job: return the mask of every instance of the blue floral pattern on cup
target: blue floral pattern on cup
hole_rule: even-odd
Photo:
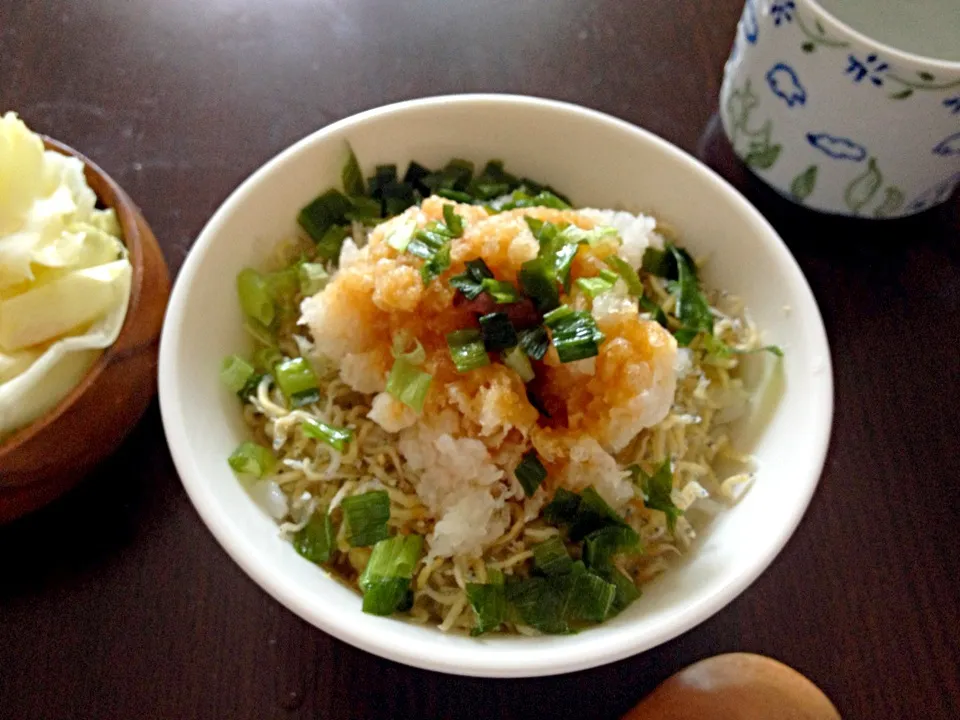
[[[742,26],[744,31],[744,35],[747,41],[751,44],[756,44],[758,39],[759,33],[755,4],[755,0],[746,0],[745,8],[742,17]]]
[[[943,100],[943,106],[951,110],[951,114],[956,114],[960,113],[960,95],[953,97]]]
[[[792,68],[784,63],[777,63],[766,73],[766,80],[772,92],[786,102],[789,107],[796,105],[805,105],[807,98],[807,94],[796,73]]]
[[[874,86],[883,86],[883,73],[889,69],[888,63],[881,61],[875,53],[868,54],[862,62],[852,53],[848,55],[848,66],[845,73],[852,76],[855,83],[859,83],[867,78]]]
[[[779,26],[783,23],[790,23],[793,19],[793,14],[796,8],[796,3],[792,0],[788,0],[785,2],[776,2],[772,3],[770,10],[771,17],[773,18],[775,26]]]
[[[867,151],[865,147],[847,138],[834,136],[824,132],[818,133],[807,133],[806,137],[810,145],[834,159],[849,160],[860,162],[866,157]]]
[[[960,171],[945,179],[922,193],[907,206],[906,211],[912,213],[919,212],[943,202],[947,200],[958,183],[960,183]]]
[[[956,132],[942,140],[932,149],[934,154],[946,157],[951,156],[960,155],[960,132]]]

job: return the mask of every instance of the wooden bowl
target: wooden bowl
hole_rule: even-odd
[[[97,195],[101,204],[116,211],[132,267],[131,296],[124,324],[114,344],[106,348],[80,383],[54,408],[29,425],[0,442],[0,522],[10,521],[51,501],[71,488],[100,461],[113,452],[144,413],[156,391],[157,357],[161,326],[170,290],[169,273],[156,239],[136,205],[114,180],[82,154],[50,138],[43,138],[47,149],[76,157],[84,163],[86,180]]]

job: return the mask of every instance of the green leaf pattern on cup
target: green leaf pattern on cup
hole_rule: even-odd
[[[858,215],[860,211],[873,197],[881,189],[883,177],[877,166],[875,157],[870,157],[866,169],[848,184],[844,193],[844,202],[854,215]]]
[[[783,146],[772,142],[773,122],[768,119],[756,129],[751,129],[751,114],[760,102],[752,89],[751,79],[747,78],[742,88],[734,89],[731,93],[726,104],[726,111],[734,146],[741,145],[738,151],[749,166],[762,170],[770,169],[779,158]]]
[[[893,186],[889,186],[884,189],[884,198],[874,211],[873,215],[877,218],[882,218],[889,217],[899,210],[903,204],[905,199],[905,194],[897,187]]]
[[[791,183],[791,193],[796,200],[800,202],[804,201],[812,193],[815,188],[818,170],[818,165],[811,165],[805,170],[795,176]]]

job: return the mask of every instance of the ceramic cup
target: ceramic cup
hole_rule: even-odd
[[[824,212],[876,218],[891,218],[914,214],[946,201],[960,181],[960,35],[953,34],[960,21],[960,4],[955,0],[930,0],[924,4],[897,0],[747,0],[726,67],[719,106],[725,132],[738,156],[765,182],[793,201]]]

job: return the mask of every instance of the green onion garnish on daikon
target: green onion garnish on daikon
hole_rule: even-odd
[[[341,503],[348,531],[347,535],[349,544],[354,547],[370,546],[388,537],[387,522],[390,516],[390,504],[389,497],[386,491],[373,491],[344,498]]]
[[[541,360],[544,356],[549,348],[550,340],[549,336],[543,326],[537,326],[533,328],[522,330],[518,333],[519,341],[519,345],[528,356],[536,360]]]
[[[255,270],[246,268],[237,275],[237,290],[242,311],[250,318],[266,327],[270,326],[275,316],[275,306],[265,278]]]
[[[628,262],[616,255],[612,255],[606,258],[606,262],[626,284],[628,291],[632,296],[639,297],[643,294],[643,286],[641,281],[637,272]]]
[[[599,352],[599,346],[606,337],[600,332],[592,315],[586,311],[574,310],[565,305],[552,310],[544,318],[544,323],[552,332],[552,341],[557,350],[560,361],[565,363],[596,356]]]
[[[503,573],[499,570],[492,568],[487,568],[487,583],[466,583],[466,590],[467,596],[476,617],[476,623],[470,632],[473,637],[498,629],[506,618],[506,612],[507,608]]]
[[[419,369],[416,364],[402,357],[397,357],[388,377],[386,388],[386,392],[418,413],[422,412],[432,379],[431,375]]]
[[[493,280],[494,276],[492,272],[483,260],[478,258],[466,261],[464,273],[451,277],[449,282],[452,287],[460,291],[467,299],[472,300],[479,296],[485,289],[483,283],[487,280]]]
[[[527,355],[519,345],[506,350],[502,355],[502,360],[504,364],[518,374],[518,375],[524,383],[528,383],[534,379],[535,375],[533,368]]]
[[[228,464],[236,473],[261,478],[271,470],[276,464],[276,458],[270,449],[251,441],[245,441],[238,446],[228,459]]]
[[[294,534],[292,541],[295,551],[308,560],[318,564],[329,561],[331,553],[335,546],[333,523],[328,513],[324,512],[312,515],[306,525]]]
[[[244,359],[236,355],[231,355],[224,359],[221,366],[220,377],[222,382],[233,392],[239,395],[244,391],[251,379],[255,376],[256,372],[254,367]],[[245,395],[240,397],[245,399]]]
[[[358,580],[358,584],[363,594],[363,611],[370,614],[386,616],[409,604],[410,584],[422,551],[422,537],[418,535],[398,535],[391,538],[378,541],[374,547],[366,567]]]
[[[479,317],[479,321],[484,345],[487,351],[493,352],[517,346],[519,341],[517,333],[506,313],[496,312]]]
[[[491,364],[486,350],[481,332],[474,329],[465,329],[447,333],[446,338],[451,356],[458,372],[464,373]]]
[[[520,462],[514,470],[514,474],[524,490],[525,494],[529,497],[533,495],[547,476],[547,471],[540,460],[535,450],[531,449],[524,454]]]
[[[535,569],[543,574],[548,576],[566,574],[570,572],[573,562],[562,540],[555,536],[545,541],[534,545],[532,549]]]
[[[300,407],[317,401],[320,397],[318,383],[316,376],[308,361],[304,358],[295,358],[285,360],[274,367],[274,377],[279,387],[293,407]]]
[[[488,293],[496,304],[512,304],[520,301],[521,296],[512,283],[489,278],[482,281],[482,290]]]
[[[595,298],[599,295],[614,288],[615,281],[612,281],[604,277],[600,276],[598,277],[591,277],[577,278],[576,285],[590,297]]]
[[[444,223],[447,229],[450,233],[452,237],[457,238],[462,236],[464,228],[462,219],[455,211],[454,206],[446,204],[443,207],[443,213]]]
[[[348,443],[353,439],[354,435],[353,431],[347,428],[342,428],[330,425],[314,418],[308,418],[303,421],[300,426],[302,431],[306,436],[323,442],[340,452],[344,451]]]

